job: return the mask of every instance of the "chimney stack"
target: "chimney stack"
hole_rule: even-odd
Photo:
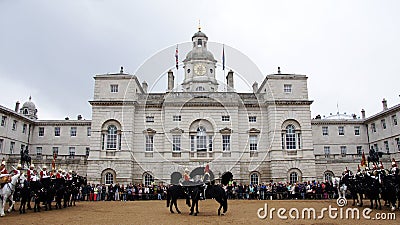
[[[382,101],[383,109],[383,110],[387,110],[388,109],[387,105],[387,101],[384,97]]]
[[[363,108],[361,111],[362,119],[365,119],[365,110]]]
[[[174,87],[174,76],[172,71],[170,69],[168,72],[168,91],[172,91]]]
[[[77,117],[78,120],[81,120],[82,118],[81,114],[80,116],[79,114]]]
[[[69,117],[65,117],[65,120],[69,120]]]
[[[148,85],[146,81],[143,81],[142,86],[144,93],[147,93]]]
[[[234,88],[233,73],[233,72],[231,69],[228,73],[227,77],[226,75],[227,82],[227,86],[232,89]]]
[[[258,90],[258,83],[256,82],[254,82],[252,86],[253,90],[253,93],[256,93]]]
[[[20,103],[18,100],[15,105],[15,112],[17,112],[18,113],[20,105]]]

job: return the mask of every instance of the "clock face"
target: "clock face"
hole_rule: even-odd
[[[206,72],[206,67],[202,64],[195,64],[194,66],[194,70],[195,74],[200,75],[204,75]]]

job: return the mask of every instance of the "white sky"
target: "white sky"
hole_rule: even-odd
[[[399,103],[400,60],[400,26],[399,1],[337,1],[202,1],[179,1],[175,0],[161,1],[106,1],[97,0],[65,1],[39,0],[34,1],[2,0],[0,4],[0,105],[13,109],[16,101],[25,102],[30,94],[38,109],[39,119],[62,119],[67,116],[74,119],[79,113],[86,119],[91,119],[91,109],[88,102],[93,96],[94,74],[119,73],[119,67],[124,66],[126,72],[133,74],[145,60],[160,50],[189,40],[197,30],[199,18],[202,28],[212,42],[223,43],[236,49],[249,57],[258,67],[264,75],[275,73],[279,65],[283,73],[307,74],[308,78],[309,98],[314,101],[311,108],[313,117],[336,112],[338,103],[340,112],[355,113],[359,115],[363,107],[369,116],[382,110],[381,100],[386,97],[389,107]],[[171,67],[175,66],[173,52],[171,58]],[[146,80],[145,75],[139,75],[140,81]],[[180,51],[180,61],[186,54]],[[219,60],[219,52],[214,56]],[[228,54],[225,61],[229,62]]]

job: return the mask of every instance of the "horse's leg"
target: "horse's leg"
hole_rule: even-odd
[[[221,213],[220,213],[222,206],[223,208],[223,203],[221,199],[217,199],[219,200],[216,199],[219,204],[220,204],[219,208],[218,209],[218,215],[219,217]]]
[[[181,212],[178,208],[177,205],[177,199],[175,199],[174,203],[176,211],[179,213],[177,214],[181,214]]]
[[[0,200],[1,204],[0,205],[1,209],[0,210],[0,215],[1,217],[5,216],[4,210],[5,204],[5,199],[4,201],[3,196],[0,196],[1,197]]]
[[[11,200],[11,205],[8,210],[9,214],[14,208],[14,206],[15,202],[13,198],[13,195],[10,195],[9,198],[10,202]]]
[[[199,212],[198,207],[199,201],[197,198],[196,205],[196,211],[195,215],[196,217]],[[199,197],[199,196],[198,195],[198,197]]]
[[[195,204],[195,199],[192,199],[191,209],[190,210],[190,214],[188,215],[193,215],[194,211],[194,209],[196,202]]]

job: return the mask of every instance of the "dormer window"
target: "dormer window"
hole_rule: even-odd
[[[197,46],[200,47],[202,46],[202,39],[198,39],[198,41]]]
[[[24,115],[28,115],[29,114],[28,109],[25,108],[23,112]]]

